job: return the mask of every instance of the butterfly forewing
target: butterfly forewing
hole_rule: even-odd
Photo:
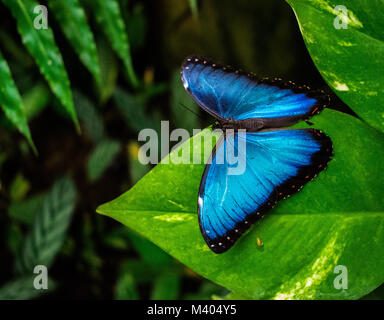
[[[254,118],[263,119],[266,127],[279,127],[288,126],[300,120],[308,119],[323,108],[329,99],[322,91],[313,91],[305,86],[297,86],[290,82],[284,82],[279,79],[257,79],[254,75],[235,70],[230,67],[226,67],[210,62],[204,58],[188,57],[182,65],[181,76],[185,88],[199,105],[212,115],[219,119],[227,119],[242,120]]]

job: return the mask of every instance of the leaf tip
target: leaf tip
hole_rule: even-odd
[[[106,215],[104,208],[105,210],[105,204],[101,204],[103,205],[99,205],[96,209],[96,211],[98,214],[105,215]]]

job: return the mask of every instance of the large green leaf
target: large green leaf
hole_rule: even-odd
[[[170,254],[203,276],[241,295],[253,298],[291,298],[295,299],[316,298],[360,298],[384,282],[384,247],[382,243],[384,236],[384,180],[380,178],[384,170],[384,135],[352,117],[335,111],[327,110],[313,119],[315,127],[323,129],[333,140],[335,155],[328,168],[298,194],[280,203],[229,251],[220,255],[212,253],[204,242],[199,230],[197,215],[197,194],[204,165],[172,164],[160,163],[129,191],[111,202],[98,207],[98,212],[114,218],[146,237]],[[333,282],[337,275],[333,273],[336,265],[346,265],[349,275],[349,285],[347,291],[334,289]],[[192,139],[195,152],[199,152],[202,148],[200,143],[201,135],[211,139],[211,130],[207,129]],[[179,154],[179,149],[170,154],[171,161]],[[257,246],[257,237],[263,241],[263,247]],[[187,144],[179,148],[186,148]]]
[[[98,22],[110,41],[114,49],[118,55],[123,61],[131,84],[135,87],[138,85],[138,80],[133,68],[130,50],[130,45],[124,21],[122,17],[119,4],[117,0],[93,0],[89,8],[94,11],[95,16]]]
[[[101,75],[99,65],[99,61],[93,34],[86,20],[85,13],[78,0],[50,0],[49,5],[60,24],[66,36],[73,46],[82,62],[88,69],[94,77],[97,82],[101,85]]]
[[[32,140],[30,131],[28,125],[26,113],[23,106],[23,103],[18,90],[12,78],[11,72],[7,63],[0,52],[0,105],[4,112],[6,116],[27,139],[34,151],[36,151],[35,147]]]
[[[323,77],[338,96],[361,117],[371,125],[384,131],[384,74],[383,62],[384,58],[384,35],[382,31],[384,27],[383,13],[384,5],[382,0],[352,0],[342,3],[336,0],[287,0],[294,10],[306,45],[315,64]],[[334,11],[335,7],[342,4],[347,8],[347,16],[341,16],[339,11]],[[339,21],[346,23],[347,29],[335,29],[334,22],[339,28]]]
[[[78,121],[72,99],[72,95],[69,81],[60,52],[55,43],[53,33],[51,29],[36,29],[34,25],[34,20],[39,16],[33,12],[35,8],[40,4],[33,0],[2,0],[5,5],[10,9],[17,22],[18,30],[22,38],[24,44],[36,61],[42,74],[44,75],[52,90],[61,102],[61,103],[74,121],[77,128],[79,128]]]

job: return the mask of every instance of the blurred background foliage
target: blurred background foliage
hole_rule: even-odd
[[[111,200],[132,186],[151,168],[138,162],[138,131],[144,128],[160,129],[160,120],[170,120],[171,127],[191,129],[204,127],[212,122],[208,115],[200,111],[186,94],[179,78],[179,65],[188,54],[198,54],[254,72],[260,76],[278,76],[330,92],[312,62],[305,47],[293,12],[285,1],[173,0],[142,1],[138,0],[52,0],[39,2],[48,7],[50,35],[40,36],[46,30],[22,30],[23,20],[14,1],[3,0],[0,4],[0,51],[3,57],[0,84],[11,86],[11,103],[20,108],[17,122],[8,114],[2,98],[3,112],[0,117],[0,254],[0,298],[9,299],[33,298],[42,293],[32,289],[33,265],[44,264],[49,267],[50,289],[39,298],[156,299],[207,299],[223,297],[228,291],[202,278],[172,258],[157,247],[111,219],[97,215],[94,211],[98,205]],[[45,49],[58,57],[56,71],[48,66],[34,41],[41,41]],[[336,96],[331,95],[332,107],[352,113]],[[200,118],[182,108],[182,103],[200,114]],[[25,0],[24,5],[37,5],[33,0]],[[79,120],[81,131],[74,129]]]

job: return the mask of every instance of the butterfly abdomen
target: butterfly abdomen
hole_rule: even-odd
[[[251,132],[255,132],[259,131],[264,128],[265,125],[263,120],[261,119],[251,118],[253,119],[236,120],[230,119],[220,120],[220,125],[223,130],[231,129],[235,131],[236,132],[241,129]]]

